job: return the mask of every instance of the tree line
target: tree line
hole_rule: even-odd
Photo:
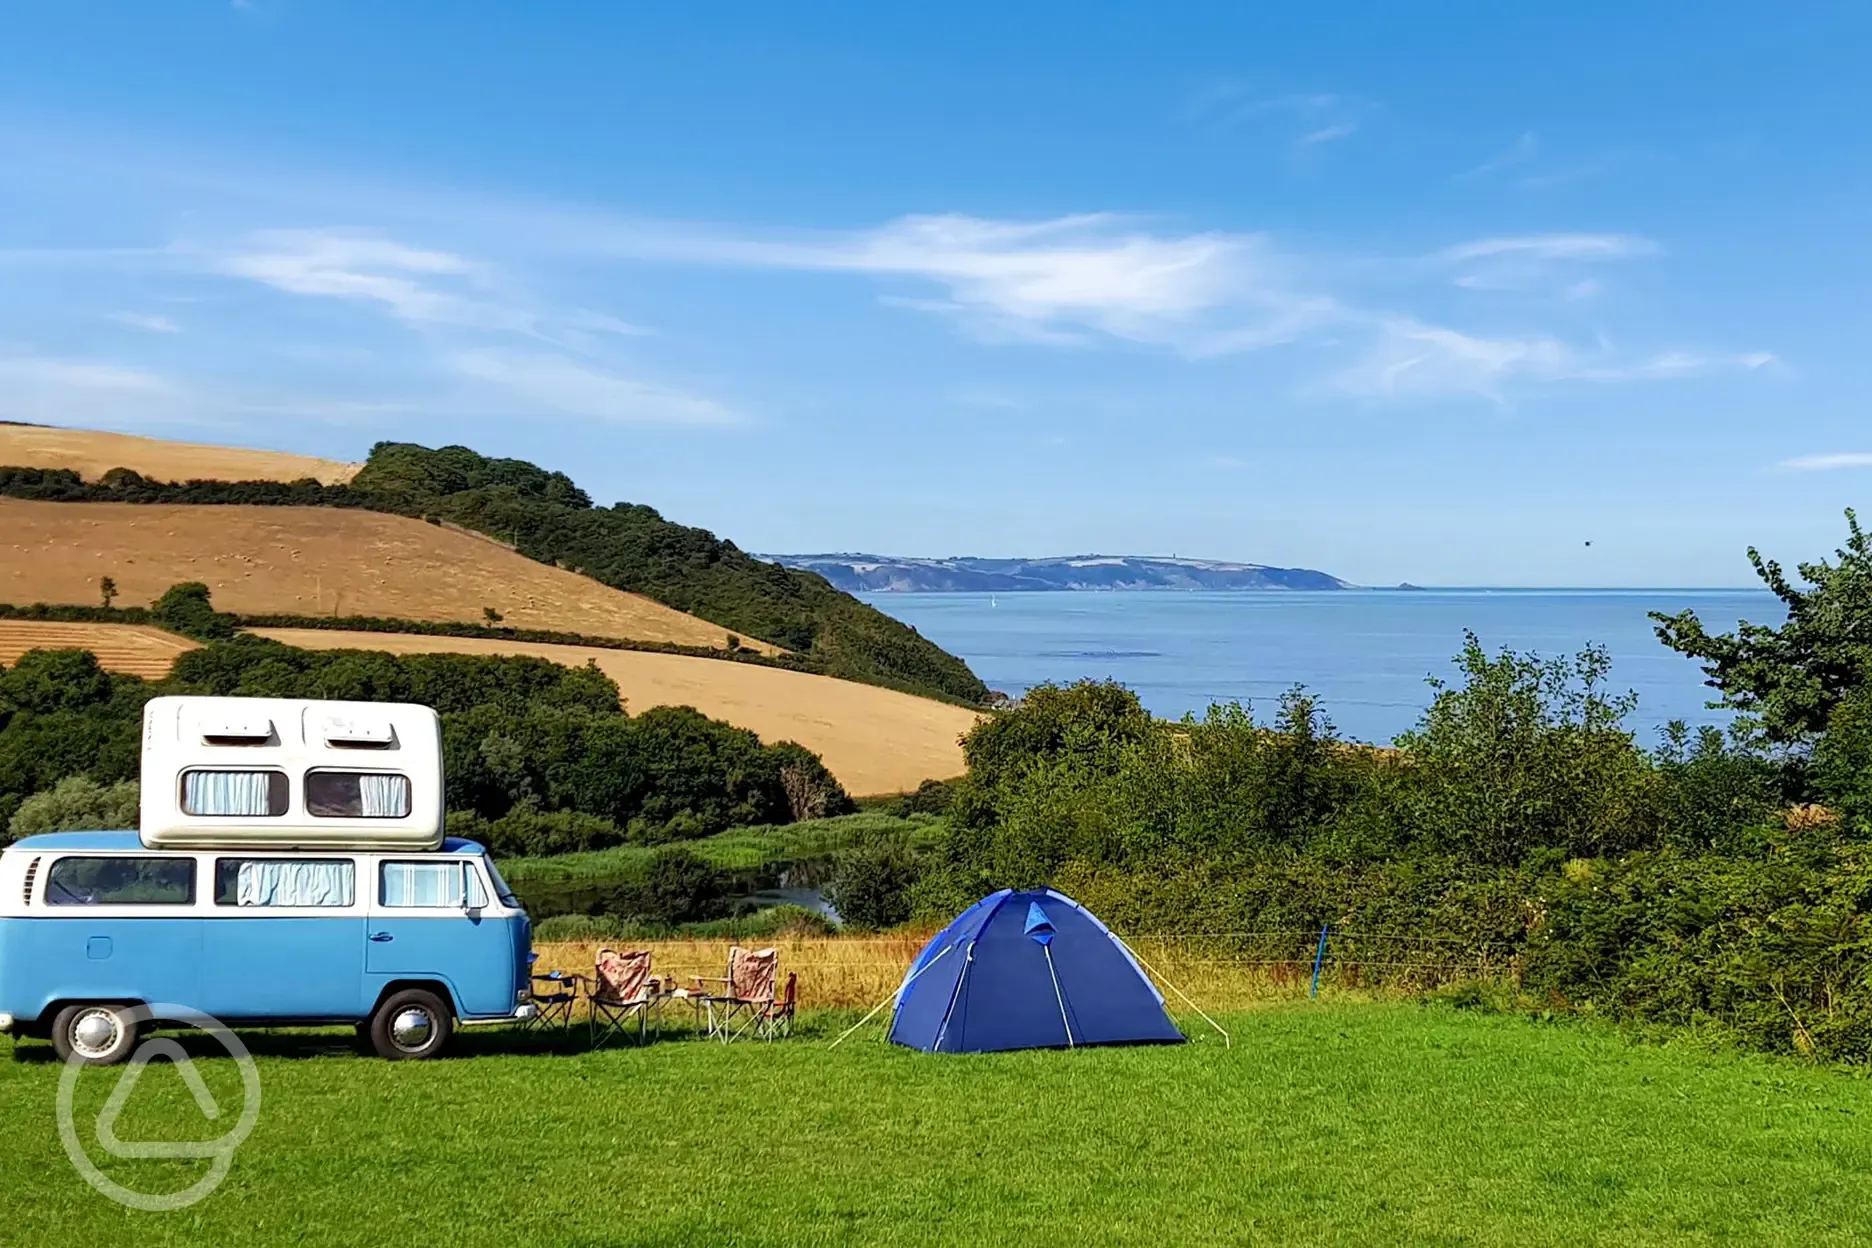
[[[446,655],[399,655],[367,651],[304,651],[248,635],[216,640],[179,657],[167,679],[153,682],[105,672],[86,650],[33,651],[0,672],[0,829],[82,826],[86,817],[121,818],[121,784],[138,777],[142,706],[161,693],[419,702],[436,708],[442,717],[448,809],[500,854],[520,855],[683,840],[746,824],[771,824],[846,812],[851,800],[815,753],[791,742],[763,743],[757,735],[685,708],[657,708],[627,715],[615,684],[594,666],[570,668],[539,659]],[[57,785],[74,776],[90,782],[56,798]]]

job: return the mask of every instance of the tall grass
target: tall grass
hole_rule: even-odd
[[[1125,939],[1174,1014],[1189,1015],[1193,1008],[1212,1013],[1307,997],[1311,991],[1314,938],[1296,932],[1283,953],[1277,942],[1265,941],[1245,952],[1234,938],[1142,934]],[[909,929],[869,936],[742,933],[731,939],[773,947],[780,953],[780,974],[797,973],[801,1006],[808,1008],[865,1009],[891,996],[933,931]],[[1363,945],[1348,939],[1343,953],[1334,953],[1330,942],[1321,975],[1320,995],[1336,999],[1406,998],[1451,982],[1512,980],[1513,968],[1459,953],[1373,956],[1378,950],[1369,940]],[[730,936],[632,939],[595,939],[540,942],[537,969],[591,975],[598,948],[623,944],[652,952],[653,973],[688,988],[694,976],[724,976],[731,942]]]

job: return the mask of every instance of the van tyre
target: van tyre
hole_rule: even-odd
[[[63,1061],[76,1061],[88,1065],[107,1066],[123,1062],[137,1046],[139,1029],[131,1016],[131,1007],[119,1004],[91,1003],[68,1006],[56,1013],[50,1032],[50,1039],[56,1054]]]
[[[370,1042],[377,1054],[388,1060],[417,1060],[433,1058],[443,1050],[453,1032],[453,1014],[447,1003],[434,993],[423,989],[407,989],[393,994],[384,1000],[373,1015],[369,1027]]]

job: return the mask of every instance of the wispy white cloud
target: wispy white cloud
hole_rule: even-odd
[[[1841,452],[1798,456],[1781,461],[1776,467],[1781,471],[1800,472],[1826,471],[1859,468],[1872,468],[1872,452]]]
[[[740,414],[715,400],[626,376],[599,366],[554,353],[481,350],[458,353],[448,358],[449,367],[466,379],[499,388],[525,412],[546,411],[607,422],[644,425],[719,426],[743,423]]]
[[[435,396],[436,408],[469,414],[581,418],[620,423],[703,426],[738,423],[740,414],[715,400],[639,377],[606,356],[605,340],[645,334],[640,327],[590,309],[549,307],[521,292],[497,268],[454,251],[410,244],[375,232],[328,230],[258,231],[229,248],[204,252],[208,269],[221,275],[254,281],[289,295],[336,300],[371,309],[422,332],[428,347],[427,364],[445,389]],[[403,402],[350,401],[312,404],[330,418],[343,420],[355,409],[379,413],[404,406]]]
[[[1579,300],[1598,294],[1604,287],[1598,280],[1576,278],[1577,266],[1610,263],[1658,254],[1662,249],[1650,239],[1626,234],[1562,233],[1543,235],[1494,237],[1468,241],[1442,249],[1432,257],[1432,262],[1446,267],[1455,286],[1476,291],[1544,290],[1565,300]]]
[[[197,397],[185,386],[152,371],[100,360],[63,358],[23,352],[0,355],[0,419],[59,425],[110,423],[198,423],[205,417]]]
[[[1532,131],[1523,131],[1507,148],[1484,162],[1455,175],[1460,180],[1479,179],[1524,164],[1535,159],[1539,150],[1538,136]]]
[[[1190,120],[1209,126],[1231,127],[1256,121],[1281,128],[1291,127],[1292,144],[1298,150],[1350,138],[1377,108],[1371,101],[1334,92],[1291,92],[1271,96],[1247,83],[1227,82],[1207,86],[1190,97],[1184,113]]]
[[[1086,214],[1035,221],[1002,221],[953,214],[903,217],[878,228],[850,233],[764,237],[667,227],[614,233],[608,246],[637,258],[863,274],[924,281],[944,288],[942,298],[892,294],[891,305],[952,317],[982,338],[1073,346],[1108,337],[1164,346],[1200,356],[1290,341],[1331,309],[1331,300],[1293,289],[1281,271],[1282,262],[1260,235],[1217,232],[1171,234],[1148,231],[1131,219],[1105,214]]]
[[[1446,248],[1439,254],[1445,259],[1457,262],[1481,258],[1515,255],[1544,260],[1572,260],[1613,259],[1654,253],[1660,249],[1651,240],[1632,235],[1580,233],[1495,237],[1469,241]]]
[[[227,252],[210,258],[211,266],[228,275],[254,280],[288,293],[375,304],[398,319],[413,324],[446,324],[527,331],[532,318],[513,314],[487,301],[472,297],[465,289],[478,277],[476,267],[462,257],[444,251],[415,247],[369,233],[333,230],[258,231]]]
[[[1358,124],[1351,122],[1341,122],[1324,126],[1301,135],[1295,142],[1300,146],[1309,146],[1331,142],[1350,137],[1358,130]]]
[[[106,313],[106,318],[126,326],[154,333],[171,334],[180,333],[182,328],[176,321],[166,316],[123,311]]]
[[[1586,350],[1547,334],[1492,336],[1469,334],[1447,327],[1400,318],[1386,321],[1365,356],[1336,379],[1337,389],[1362,396],[1427,398],[1469,394],[1505,403],[1507,390],[1516,385],[1573,382],[1613,383],[1682,379],[1723,371],[1754,371],[1776,362],[1770,353],[1714,354],[1676,351],[1626,357],[1601,344]]]

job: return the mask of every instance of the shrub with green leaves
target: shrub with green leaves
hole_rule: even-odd
[[[66,777],[51,789],[25,798],[12,815],[7,827],[8,840],[50,832],[136,829],[139,822],[139,784],[133,780],[102,786],[83,775]]]
[[[825,895],[844,924],[860,929],[875,930],[893,927],[910,919],[912,911],[911,894],[922,874],[922,864],[906,840],[885,836],[838,854]]]

